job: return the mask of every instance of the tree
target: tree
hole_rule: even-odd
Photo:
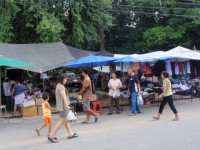
[[[194,0],[190,2],[181,0],[177,0],[169,1],[165,0],[159,1],[149,0],[145,1],[135,0],[115,0],[113,3],[113,8],[112,10],[113,14],[116,18],[114,23],[117,24],[111,30],[111,32],[107,34],[106,39],[107,43],[107,47],[115,52],[120,53],[142,53],[146,51],[153,50],[167,50],[176,46],[181,45],[186,47],[191,48],[195,45],[197,48],[200,47],[199,42],[200,35],[198,31],[200,27],[199,19],[200,11],[200,6],[198,2]]]
[[[59,34],[65,30],[65,29],[63,25],[54,15],[55,14],[52,14],[48,16],[43,15],[42,19],[37,26],[36,31],[39,35],[39,41],[46,42],[46,43],[49,42],[53,42],[60,41],[61,39],[61,34]]]
[[[111,4],[111,0],[97,0],[99,1],[93,0],[89,0],[91,1],[85,0],[81,0],[79,1],[75,1],[71,3],[70,2],[70,6],[69,19],[66,34],[65,42],[71,44],[76,47],[84,49],[94,50],[99,44],[103,45],[104,43],[104,31],[109,31],[112,26],[113,18],[110,12],[106,11],[109,4]]]

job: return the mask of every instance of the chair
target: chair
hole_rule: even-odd
[[[92,102],[91,103],[91,109],[96,113],[102,114],[103,113],[102,108],[102,103],[99,101],[94,101]]]
[[[7,119],[9,124],[9,117],[7,112],[6,105],[0,105],[0,119],[2,122],[3,123],[4,118],[2,114],[3,112],[3,108],[5,112],[5,116]]]

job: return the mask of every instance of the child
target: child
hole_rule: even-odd
[[[40,132],[44,127],[48,126],[49,128],[49,136],[51,133],[52,122],[51,113],[51,108],[49,102],[48,104],[49,99],[49,95],[48,93],[44,93],[43,92],[42,97],[44,100],[43,104],[42,102],[42,106],[44,121],[44,125],[39,128],[36,129],[36,131],[38,135],[39,136],[40,136]]]

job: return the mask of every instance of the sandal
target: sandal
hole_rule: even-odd
[[[155,117],[153,117],[154,119],[159,120],[159,118]]]
[[[98,122],[98,117],[95,117],[95,123]]]
[[[179,118],[175,118],[171,121],[179,121]]]
[[[84,124],[90,124],[88,122],[84,121],[80,123]]]
[[[59,142],[56,137],[52,138],[48,137],[48,140],[53,143],[58,143]]]
[[[77,132],[76,134],[75,132],[74,135],[70,137],[69,135],[68,138],[68,139],[77,138],[78,136]]]

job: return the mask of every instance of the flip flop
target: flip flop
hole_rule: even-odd
[[[171,121],[179,121],[179,118],[175,118]]]
[[[58,143],[59,142],[56,137],[52,138],[48,137],[48,140],[53,143]]]
[[[155,117],[153,117],[154,119],[159,120],[159,118]]]
[[[88,122],[84,121],[80,123],[84,124],[90,124]]]
[[[40,135],[40,133],[38,129],[36,129],[36,132],[39,137]]]
[[[95,117],[95,122],[98,122],[98,117]]]
[[[74,133],[74,135],[70,137],[69,135],[68,138],[69,139],[71,139],[79,137],[77,133]]]

